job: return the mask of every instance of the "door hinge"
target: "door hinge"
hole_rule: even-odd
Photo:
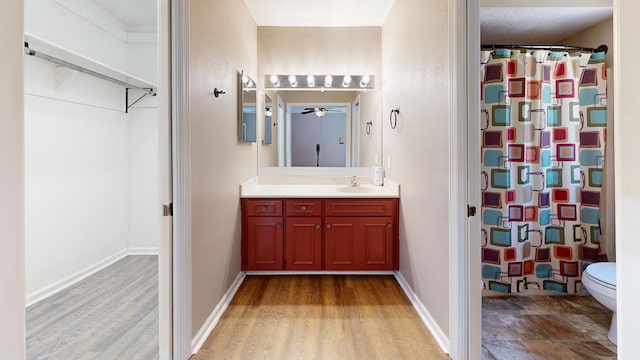
[[[173,203],[168,203],[170,204],[163,204],[163,216],[173,216]]]
[[[467,205],[467,217],[471,217],[476,215],[476,208],[475,206]]]

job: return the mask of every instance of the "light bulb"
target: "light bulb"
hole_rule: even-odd
[[[368,75],[364,75],[361,77],[360,86],[361,87],[365,87],[369,84],[370,80],[370,76]]]
[[[266,108],[265,111],[265,116],[270,117],[272,116],[272,110],[270,108]]]
[[[326,110],[323,108],[316,108],[315,111],[316,116],[318,117],[322,117],[326,115]]]
[[[315,85],[315,79],[313,75],[308,75],[307,78],[307,83],[308,87],[314,87]]]
[[[343,81],[342,86],[345,87],[349,87],[350,84],[352,79],[350,75],[346,75],[343,77]]]
[[[326,75],[325,78],[325,87],[332,87],[333,79],[332,75]]]
[[[295,87],[297,86],[297,80],[295,75],[289,75],[288,80],[290,84],[290,86]]]
[[[272,85],[272,86],[276,87],[279,86],[279,80],[277,75],[271,75],[270,78],[269,78]]]

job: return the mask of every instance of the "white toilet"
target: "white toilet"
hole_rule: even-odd
[[[597,301],[613,312],[611,324],[608,337],[612,343],[617,345],[617,323],[616,300],[616,262],[602,262],[592,264],[587,266],[583,273],[582,280],[582,284]]]

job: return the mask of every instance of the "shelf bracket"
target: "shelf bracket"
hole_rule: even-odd
[[[130,108],[145,97],[146,96],[150,94],[155,95],[155,94],[152,88],[145,88],[143,89],[147,91],[145,93],[130,104],[129,103],[129,92],[130,88],[125,88],[125,113],[128,113],[129,108]]]

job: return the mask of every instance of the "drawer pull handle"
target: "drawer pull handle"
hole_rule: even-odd
[[[315,227],[315,229],[320,229],[321,228],[320,224],[316,224]]]
[[[261,210],[262,212],[266,212],[267,210],[267,206],[262,206]]]
[[[303,212],[306,212],[307,209],[306,206],[301,206],[300,210]]]
[[[332,225],[330,224],[326,224],[326,228],[331,229]]]
[[[387,228],[391,229],[392,228],[392,224],[390,223],[388,223],[387,226]]]

